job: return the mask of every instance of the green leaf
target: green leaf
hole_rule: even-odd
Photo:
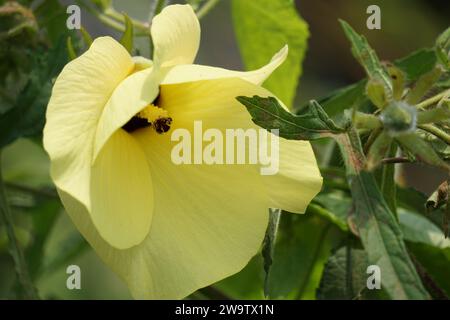
[[[19,139],[2,149],[2,165],[4,169],[3,176],[5,183],[10,184],[10,183],[23,185],[35,188],[39,188],[53,186],[53,183],[50,177],[49,171],[49,161],[48,156],[42,147],[28,139]]]
[[[124,15],[125,25],[125,30],[120,40],[120,43],[126,48],[129,53],[131,53],[133,49],[133,36],[134,38],[133,29],[133,24],[131,20],[128,16],[127,14],[122,14]]]
[[[397,99],[402,90],[401,89],[406,78],[411,81],[416,80],[422,75],[432,70],[436,62],[436,56],[433,50],[429,49],[421,49],[401,59],[395,61],[394,65],[396,70],[391,72],[390,74]],[[368,103],[368,99],[365,93],[366,82],[368,81],[364,80],[359,82],[337,90],[324,98],[318,100],[318,101],[326,111],[330,117],[334,119],[337,123],[340,123],[339,118],[344,114],[344,110],[349,109],[361,109]],[[399,72],[404,79],[399,79]],[[393,74],[398,80],[392,78]],[[393,69],[388,66],[388,71]]]
[[[398,216],[402,226],[402,230],[408,243],[408,247],[437,284],[445,291],[447,295],[450,295],[450,278],[447,271],[450,269],[450,240],[444,236],[443,231],[428,219],[424,216],[401,208],[399,208]]]
[[[450,118],[450,104],[442,104],[442,105],[428,110],[420,111],[417,115],[417,123],[420,124],[425,124],[430,123],[441,122],[446,120]],[[435,138],[435,136],[431,135],[429,136]],[[443,140],[438,140],[441,141]]]
[[[349,229],[347,225],[346,220],[348,214],[348,210],[349,206],[347,207],[342,198],[333,198],[333,194],[324,193],[320,194],[314,198],[314,202],[308,206],[308,212],[319,215],[335,225],[342,231],[347,232]]]
[[[406,98],[408,103],[412,105],[417,104],[426,93],[433,87],[440,77],[443,71],[441,66],[437,66],[430,71],[422,75],[417,81],[414,86],[409,92]]]
[[[385,201],[372,174],[363,170],[364,157],[359,139],[355,131],[351,130],[348,134],[337,136],[336,139],[341,149],[341,153],[345,162],[348,182],[351,188],[354,209],[353,218],[363,245],[367,253],[369,264],[378,265],[383,272],[382,285],[388,295],[394,299],[428,299],[429,295],[424,288],[406,249],[400,228],[394,216]]]
[[[375,171],[375,175],[382,194],[392,213],[396,214],[397,210],[396,195],[397,189],[395,179],[395,165],[391,164],[386,164]],[[390,141],[388,151],[385,157],[395,157],[397,153],[397,143]]]
[[[358,61],[365,69],[367,74],[370,79],[377,80],[381,82],[385,90],[385,96],[392,97],[392,84],[389,76],[382,66],[380,61],[375,52],[370,46],[367,41],[366,38],[356,33],[352,27],[349,24],[342,20],[340,20],[341,25],[347,37],[350,41],[352,45],[352,52],[354,56]]]
[[[367,279],[368,275],[366,272],[368,264],[367,255],[363,249],[355,248],[349,245],[339,249],[329,258],[325,267],[317,294],[319,300],[337,300],[372,299],[379,290],[367,290]]]
[[[327,114],[339,124],[341,125],[347,121],[344,115],[344,110],[349,109],[360,110],[370,102],[365,94],[366,81],[361,81],[357,83],[343,88],[336,91],[329,96],[318,101],[322,106],[324,110],[326,110]]]
[[[280,219],[281,211],[278,209],[269,209],[269,223],[266,232],[263,244],[262,253],[263,258],[264,262],[265,278],[264,285],[264,295],[267,297],[269,294],[268,283],[270,275],[270,271],[273,261],[273,254],[277,233]]]
[[[421,243],[409,243],[408,247],[420,262],[427,272],[431,277],[445,292],[450,297],[450,279],[449,275],[448,270],[450,270],[450,248],[442,249],[431,246]]]
[[[311,102],[308,109],[299,115],[294,115],[280,105],[280,103],[274,97],[264,98],[255,96],[253,97],[237,97],[237,100],[245,106],[251,115],[254,123],[268,130],[275,129],[279,129],[279,134],[282,138],[297,140],[312,140],[328,136],[332,134],[340,133],[346,130],[337,126],[328,116],[319,104],[315,101]]]
[[[44,256],[44,250],[46,241],[49,236],[53,226],[62,208],[58,198],[45,200],[29,210],[29,214],[31,215],[33,228],[32,230],[33,236],[33,244],[26,249],[25,254],[31,278],[35,280],[42,270],[42,264]]]
[[[399,206],[408,210],[419,214],[423,217],[430,221],[431,221],[443,231],[444,231],[442,224],[443,218],[445,214],[444,210],[439,208],[428,213],[426,209],[427,196],[420,192],[414,189],[410,188],[403,188],[397,187],[397,201]]]
[[[73,259],[89,248],[89,245],[85,239],[81,236],[79,232],[75,231],[69,234],[62,240],[61,244],[55,252],[52,252],[52,255],[44,260],[42,269],[43,271],[42,275],[47,275],[51,274],[59,269],[63,267],[67,267]]]
[[[354,180],[352,188],[352,192],[355,208],[355,219],[360,235],[362,241],[368,255],[369,263],[378,265],[383,271],[382,284],[389,295],[394,299],[428,299],[428,294],[424,289],[406,250],[400,229],[392,213],[382,197],[377,187],[373,176],[366,172],[361,172]]]
[[[404,148],[413,154],[418,160],[428,164],[432,166],[435,166],[444,170],[450,173],[450,166],[438,156],[430,144],[425,141],[415,134],[411,133],[412,134],[404,134],[395,138],[401,145]]]
[[[442,230],[438,227],[432,222],[425,217],[421,215],[399,207],[398,216],[400,223],[405,239],[411,242],[417,243],[421,243],[438,248],[443,249],[450,249],[450,239],[446,238]]]
[[[34,11],[36,17],[39,25],[41,29],[45,32],[53,45],[55,45],[59,42],[61,37],[65,39],[68,35],[74,33],[66,27],[66,21],[68,16],[66,12],[66,7],[61,4],[58,0],[47,0],[40,3]]]
[[[437,38],[435,47],[436,49],[436,54],[439,60],[439,61],[446,70],[450,70],[450,27],[449,27]]]
[[[299,215],[287,213],[282,214],[277,240],[274,252],[274,257],[269,280],[269,294],[270,298],[297,299],[313,299],[315,290],[318,286],[324,265],[333,248],[333,244],[338,243],[342,240],[342,233],[329,222],[308,209],[305,215]]]
[[[408,80],[413,81],[418,79],[422,75],[432,70],[436,63],[436,56],[434,50],[430,49],[421,49],[403,58],[396,61],[395,65],[403,71],[407,77]]]
[[[287,44],[289,48],[289,54],[286,60],[263,85],[288,106],[291,107],[295,96],[299,78],[302,72],[302,63],[305,53],[309,34],[307,25],[297,12],[293,1],[287,0],[264,0],[252,1],[232,0],[232,7],[233,23],[242,59],[247,70],[255,69],[267,64],[275,53]]]
[[[264,286],[264,281],[265,275],[264,275],[262,255],[258,254],[247,264],[243,270],[217,283],[214,286],[233,299],[242,299],[246,300],[253,299],[261,300],[265,298],[263,290]]]
[[[19,137],[36,135],[41,133],[45,120],[45,111],[51,92],[53,78],[60,72],[67,61],[67,54],[65,44],[65,38],[60,38],[58,44],[48,52],[36,55],[34,67],[31,73],[27,84],[20,94],[12,108],[0,116],[0,148],[10,143]]]
[[[340,228],[341,230],[346,232],[349,231],[347,220],[351,207],[352,200],[348,195],[338,191],[334,190],[330,192],[323,191],[318,194],[308,208],[308,210],[318,214],[325,218]],[[322,207],[320,211],[315,208],[319,206]],[[322,212],[323,209],[326,212]]]

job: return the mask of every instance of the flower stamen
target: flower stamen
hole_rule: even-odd
[[[137,117],[142,119],[146,119],[150,125],[154,128],[157,133],[161,134],[166,132],[170,130],[170,126],[172,122],[172,118],[168,114],[167,110],[156,106],[152,104],[150,104],[137,115]]]

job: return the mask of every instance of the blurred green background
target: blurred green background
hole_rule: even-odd
[[[431,47],[437,35],[447,27],[450,20],[450,1],[411,0],[381,1],[351,0],[317,1],[296,1],[297,9],[309,25],[310,31],[307,54],[303,66],[303,74],[299,84],[296,105],[301,105],[310,99],[319,97],[333,90],[357,81],[364,76],[363,70],[351,55],[348,42],[338,24],[338,17],[347,20],[355,29],[364,34],[382,59],[392,60],[404,56],[418,48]],[[44,151],[32,141],[20,139],[5,149],[2,160],[5,179],[11,186],[11,200],[17,227],[16,231],[22,245],[39,255],[43,255],[43,270],[36,282],[41,297],[51,299],[129,299],[130,295],[124,285],[100,260],[80,236],[51,192],[51,183],[48,173],[48,159]],[[235,69],[243,69],[233,30],[230,9],[230,1],[222,0],[202,21],[202,42],[196,63]],[[234,277],[220,284],[220,288],[236,290],[235,281],[247,280],[239,285],[239,297],[261,298],[263,273],[260,258],[256,258],[243,272],[243,277]],[[13,286],[15,278],[12,260],[7,252],[5,231],[0,228],[0,299],[13,298],[15,290]],[[440,172],[419,165],[406,165],[404,180],[408,183],[429,194],[442,179]],[[126,12],[135,19],[146,20],[152,0],[113,1],[117,10]],[[55,219],[55,223],[48,236],[48,244],[42,249],[33,242],[35,235],[29,231],[31,219]],[[119,39],[120,34],[113,32],[88,13],[82,11],[82,23],[93,37],[109,34]],[[380,5],[382,12],[382,30],[366,30],[366,7],[372,4]],[[82,273],[82,290],[68,290],[66,286],[66,267],[71,264],[79,265]],[[36,204],[17,185],[35,187],[49,192],[40,196],[40,203]],[[136,44],[142,55],[148,55],[148,45],[144,39],[139,39]],[[308,293],[303,297],[314,298],[315,288],[304,288]],[[61,1],[67,6],[72,1]]]

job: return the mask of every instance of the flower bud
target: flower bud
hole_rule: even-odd
[[[411,106],[401,100],[400,102],[391,102],[383,111],[380,116],[380,118],[385,128],[390,135],[394,136],[405,133],[413,132],[416,130],[417,120],[417,111],[415,107]]]

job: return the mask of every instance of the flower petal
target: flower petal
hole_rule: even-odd
[[[155,203],[150,232],[145,240],[137,246],[124,250],[117,250],[106,243],[90,221],[86,211],[70,197],[61,193],[64,204],[76,225],[101,257],[128,285],[132,294],[136,298],[167,299],[183,298],[197,289],[216,282],[241,270],[258,251],[264,236],[268,218],[267,203],[258,172],[247,166],[220,166],[198,165],[176,166],[170,159],[173,143],[170,139],[170,134],[157,135],[152,129],[137,130],[137,138],[144,147],[151,168]]]
[[[142,254],[146,262],[141,266],[149,271],[152,279],[152,290],[144,285],[138,275],[129,285],[133,294],[138,297],[181,298],[198,289],[216,282],[241,270],[258,251],[264,237],[268,219],[268,201],[257,170],[251,166],[217,165],[176,165],[170,159],[174,142],[170,141],[170,135],[156,136],[150,129],[139,131],[137,137],[145,149],[152,173],[155,192],[155,209],[151,232],[141,248],[149,256]]]
[[[199,65],[177,65],[171,69],[163,80],[163,84],[172,84],[195,81],[202,80],[209,80],[223,78],[235,77],[243,79],[254,84],[261,85],[272,73],[277,68],[283,63],[287,56],[289,47],[285,46],[276,54],[274,56],[268,64],[256,70],[247,72],[229,70],[221,68]]]
[[[104,107],[117,85],[132,72],[134,65],[133,61],[126,50],[117,42],[109,37],[102,37],[96,39],[88,50],[83,55],[67,64],[56,80],[47,110],[44,132],[44,146],[51,159],[51,176],[58,188],[68,193],[80,201],[88,208],[90,207],[90,192],[89,188],[91,159],[93,150],[93,143],[97,124]]]
[[[292,213],[304,213],[311,200],[320,192],[322,185],[322,178],[310,143],[304,141],[288,140],[280,137],[280,149],[279,170],[276,175],[265,175],[263,178],[268,187],[272,202],[271,206],[275,208],[281,208]]]
[[[130,120],[134,116],[143,109],[150,103],[155,100],[159,92],[159,86],[160,80],[163,76],[159,69],[152,68],[148,68],[132,74],[123,81],[114,91],[111,97],[106,104],[97,126],[94,148],[94,154],[92,160],[94,162],[98,154],[104,145],[113,134]]]
[[[133,137],[137,139],[145,152],[152,175],[155,202],[150,232],[141,244],[125,250],[116,250],[101,237],[91,221],[87,212],[75,199],[60,191],[63,202],[74,222],[100,256],[128,285],[135,298],[181,298],[200,288],[218,281],[241,270],[253,255],[258,251],[264,235],[268,219],[267,208],[274,204],[267,193],[271,190],[262,182],[267,178],[260,175],[259,167],[255,165],[177,165],[172,162],[171,153],[176,142],[171,142],[171,133],[178,128],[192,129],[194,120],[202,120],[204,128],[217,128],[222,131],[228,128],[255,128],[245,108],[234,99],[239,95],[271,95],[267,91],[240,79],[231,78],[161,86],[160,105],[169,111],[174,120],[170,132],[159,135],[149,128],[133,132]],[[315,184],[305,183],[302,176],[295,174],[293,182],[288,184],[288,191],[296,197],[303,193],[313,195],[306,188],[320,184],[320,176],[314,177]],[[314,157],[308,143],[295,141],[296,144],[309,146],[298,150],[304,153],[293,160],[301,162],[304,158],[313,163]],[[295,204],[298,199],[278,199],[278,203]],[[302,171],[302,163],[292,165]],[[290,145],[281,145],[281,152]],[[277,179],[279,174],[266,179]],[[283,161],[290,157],[280,157]],[[301,207],[306,204],[301,200]]]
[[[103,147],[92,168],[91,181],[91,219],[102,237],[115,248],[126,249],[142,242],[149,232],[153,209],[153,190],[150,172],[144,153],[134,138],[123,130],[117,130]]]
[[[194,60],[198,50],[200,41],[200,24],[191,6],[189,5],[170,5],[163,9],[161,13],[152,20],[151,33],[154,46],[154,65],[161,68],[167,67],[171,67],[178,64],[191,64]]]
[[[268,90],[238,78],[225,78],[221,79],[202,81],[181,84],[161,85],[160,103],[172,116],[176,125],[181,126],[190,126],[186,119],[196,118],[209,121],[213,128],[260,128],[251,121],[250,116],[245,107],[236,100],[236,96],[249,96],[258,95],[263,97],[274,96]],[[310,142],[303,141],[287,140],[279,137],[279,168],[278,173],[271,175],[264,175],[262,178],[267,187],[271,200],[271,207],[283,209],[295,213],[303,213],[311,200],[321,190],[322,180]]]

